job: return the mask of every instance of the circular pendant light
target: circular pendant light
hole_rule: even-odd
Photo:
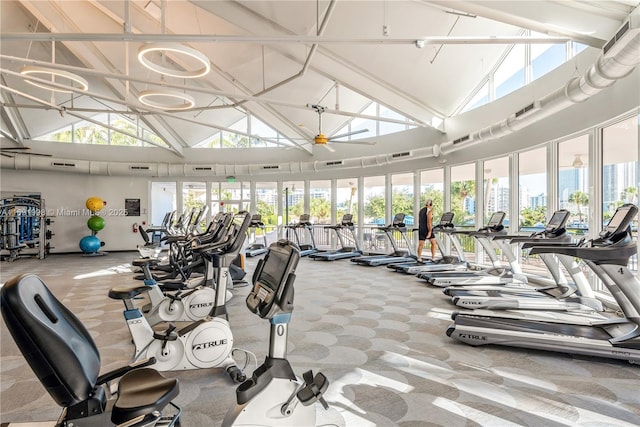
[[[68,93],[72,93],[74,89],[84,91],[88,91],[88,82],[83,77],[71,72],[46,67],[36,66],[25,66],[21,68],[20,73],[24,75],[34,75],[37,77],[41,78],[41,75],[53,76],[53,82],[63,86],[68,86],[70,89],[65,89],[42,82],[25,79],[25,82],[41,88],[57,92]],[[68,83],[60,83],[55,81],[56,77],[68,80]]]
[[[191,108],[195,105],[195,101],[193,97],[187,94],[180,92],[161,88],[163,89],[152,89],[139,92],[138,100],[143,104],[154,108],[166,110],[185,110]]]
[[[142,65],[151,70],[167,76],[182,78],[195,78],[204,76],[210,71],[211,67],[209,58],[198,50],[194,49],[178,43],[166,42],[159,42],[155,43],[148,43],[141,46],[138,50],[138,59]],[[201,68],[190,70],[178,70],[165,67],[149,59],[148,55],[154,52],[172,52],[176,54],[188,56],[201,64]]]

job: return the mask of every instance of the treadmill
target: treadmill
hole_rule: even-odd
[[[460,257],[448,255],[444,250],[445,246],[439,234],[445,234],[448,238],[455,229],[453,224],[454,212],[446,212],[441,217],[437,225],[433,227],[434,235],[440,252],[442,256],[440,259],[427,260],[419,263],[417,259],[411,262],[387,264],[387,267],[398,272],[415,275],[422,272],[436,271],[432,267],[436,265],[440,266],[443,270],[448,267],[454,270],[453,265],[460,262]],[[454,246],[457,250],[459,246],[459,240],[457,246],[454,242]]]
[[[637,215],[638,209],[634,204],[625,204],[618,208],[606,227],[600,233],[598,238],[577,244],[532,246],[531,254],[551,253],[568,255],[582,259],[610,291],[624,317],[607,318],[585,322],[581,313],[563,313],[563,322],[523,318],[512,319],[471,312],[452,314],[453,323],[445,332],[450,337],[474,346],[490,344],[545,350],[574,354],[625,360],[640,364],[640,281],[627,267],[630,257],[637,254],[637,245],[632,236],[630,225]]]
[[[353,258],[350,261],[360,265],[371,266],[375,266],[386,265],[391,263],[408,262],[417,260],[417,256],[413,252],[411,243],[408,239],[406,234],[407,228],[404,222],[405,214],[399,213],[394,216],[393,222],[389,225],[377,228],[384,233],[392,246],[393,251],[385,255],[376,255]],[[406,243],[408,250],[403,250],[399,249],[393,235],[394,231],[398,231]]]
[[[544,262],[554,279],[552,285],[535,287],[528,285],[512,285],[461,286],[447,287],[442,292],[452,297],[452,302],[461,307],[477,309],[515,309],[538,310],[557,310],[568,311],[573,310],[596,311],[603,311],[604,307],[601,301],[596,298],[586,276],[573,257],[561,254],[539,254],[540,259]],[[523,244],[523,249],[533,246],[546,245],[559,245],[571,243],[571,236],[566,233],[565,225],[571,212],[563,209],[554,213],[543,231],[528,236],[495,236],[493,240],[503,240],[508,241],[512,244]],[[568,282],[566,276],[561,272],[559,263],[563,265],[574,282]]]
[[[326,226],[324,228],[334,230],[341,248],[335,251],[314,253],[308,257],[315,260],[321,260],[330,261],[358,257],[360,257],[363,253],[355,232],[355,227],[352,214],[345,214],[339,224]],[[354,242],[354,246],[350,246],[346,245],[342,232],[342,230],[347,230],[350,234]]]
[[[501,211],[496,211],[490,218],[486,226],[476,231],[456,231],[455,234],[460,234],[472,236],[482,245],[491,261],[492,267],[485,268],[469,269],[465,271],[450,271],[427,273],[421,274],[419,278],[422,278],[432,285],[441,287],[469,285],[476,284],[489,284],[510,283],[517,280],[524,282],[528,279],[519,271],[513,272],[502,265],[495,252],[495,248],[491,241],[494,236],[507,234],[502,223],[506,214]]]
[[[245,250],[245,256],[250,257],[254,257],[259,256],[268,252],[268,247],[266,233],[266,228],[265,224],[261,220],[261,214],[253,214],[250,221],[249,228],[250,232],[254,237],[253,241]],[[257,242],[256,233],[257,229],[260,229],[262,233],[263,242]]]
[[[309,214],[302,214],[301,213],[298,224],[286,225],[285,228],[292,230],[295,238],[295,243],[300,252],[301,257],[307,256],[315,253],[320,252],[316,246]],[[309,243],[302,243],[303,241],[300,237],[299,230],[306,230],[309,236]]]

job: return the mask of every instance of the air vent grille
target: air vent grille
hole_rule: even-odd
[[[342,165],[343,163],[343,161],[339,160],[341,161],[330,161],[326,162],[326,166],[331,166]]]
[[[470,140],[470,135],[466,135],[464,136],[454,140],[453,143],[454,145],[462,143],[467,141]]]
[[[627,20],[617,32],[615,36],[606,43],[603,48],[603,54],[607,54],[620,39],[630,30],[630,26],[631,24],[629,20]]]
[[[76,165],[75,163],[59,162],[53,162],[50,164],[54,167],[76,167]]]
[[[515,113],[515,117],[517,118],[521,116],[529,111],[533,110],[535,108],[535,104],[533,103],[528,105],[527,106],[520,110]]]
[[[411,152],[409,151],[405,152],[401,152],[392,154],[391,158],[396,159],[409,156],[411,155]]]
[[[196,171],[211,171],[212,169],[212,167],[194,167],[193,170]]]
[[[137,170],[146,171],[150,170],[150,167],[148,166],[139,166],[131,165],[130,168],[130,170]]]
[[[279,169],[281,167],[278,165],[266,165],[262,166],[262,169],[265,170],[275,169]]]

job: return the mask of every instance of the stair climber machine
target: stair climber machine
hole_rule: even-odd
[[[252,242],[245,250],[245,256],[250,257],[254,257],[259,256],[265,254],[268,250],[267,238],[266,233],[266,228],[265,224],[261,220],[261,214],[253,214],[251,218],[251,222],[249,228],[249,233],[252,237]],[[262,237],[263,242],[258,242],[256,233],[258,229],[261,231]]]
[[[360,265],[371,266],[376,266],[385,265],[393,263],[399,263],[416,261],[417,257],[412,250],[412,245],[407,236],[407,228],[404,222],[405,214],[399,213],[394,216],[393,222],[390,225],[379,227],[378,230],[383,232],[390,243],[393,250],[391,253],[384,255],[376,255],[353,258],[350,261]],[[399,249],[397,244],[393,235],[394,232],[399,232],[408,249],[406,250]]]
[[[300,251],[300,256],[304,257],[313,254],[320,252],[316,245],[313,233],[313,226],[311,223],[309,214],[301,214],[297,224],[290,225],[286,225],[285,228],[292,231],[294,235],[295,241]],[[306,230],[309,237],[308,243],[300,237],[300,230]]]
[[[199,241],[197,246],[193,249],[197,256],[203,260],[205,272],[204,278],[197,283],[190,281],[186,287],[177,291],[165,291],[152,277],[150,267],[156,260],[144,258],[133,260],[132,264],[142,268],[145,276],[144,284],[150,289],[146,293],[150,302],[141,308],[149,324],[153,326],[163,322],[190,322],[202,319],[208,315],[216,299],[216,280],[225,280],[227,285],[225,302],[231,300],[232,294],[228,289],[234,285],[229,271],[222,271],[220,275],[214,267],[212,254],[223,254],[229,257],[234,257],[231,248],[235,248],[235,228],[227,227],[225,234],[216,235],[216,240],[204,241]],[[232,217],[234,214],[225,214]]]
[[[510,258],[510,269],[503,266],[496,254],[496,247],[492,243],[493,237],[499,235],[505,235],[506,233],[502,224],[505,216],[505,212],[500,211],[493,213],[486,226],[477,231],[467,232],[456,232],[459,234],[465,234],[474,237],[476,240],[484,249],[491,262],[491,267],[483,268],[470,269],[466,271],[440,272],[428,273],[421,276],[431,285],[442,287],[453,286],[514,283],[514,282],[527,283],[527,278],[522,272],[518,263],[512,263]],[[508,245],[504,246],[500,243],[497,247],[509,258],[508,254],[512,250]]]
[[[340,224],[325,226],[324,229],[334,230],[341,248],[335,251],[323,252],[312,254],[309,257],[315,260],[323,260],[330,261],[358,257],[363,254],[360,243],[355,232],[355,227],[352,214],[344,214]],[[343,230],[347,230],[350,234],[351,238],[354,242],[354,246],[349,246],[345,244],[345,240],[341,232]]]
[[[617,209],[607,226],[600,232],[598,238],[574,244],[534,246],[530,248],[530,254],[564,254],[582,259],[609,290],[623,316],[615,315],[598,319],[585,319],[583,313],[564,312],[561,319],[553,320],[496,317],[485,314],[477,314],[473,311],[452,313],[454,323],[449,326],[446,333],[450,337],[474,346],[491,344],[545,350],[581,355],[625,360],[636,364],[640,362],[640,281],[627,267],[630,257],[637,255],[637,245],[631,233],[631,224],[637,216],[638,208],[632,204],[625,204]]]
[[[295,270],[300,258],[299,250],[292,242],[281,240],[270,246],[267,255],[260,260],[253,276],[253,288],[246,300],[246,305],[252,313],[270,322],[269,352],[263,364],[254,371],[253,376],[236,388],[236,405],[228,411],[222,423],[222,427],[237,426],[294,426],[298,427],[315,426],[316,418],[316,411],[314,403],[318,401],[328,410],[328,406],[323,396],[329,385],[328,379],[321,373],[313,375],[312,371],[304,372],[302,380],[295,374],[287,358],[287,346],[288,328],[294,306],[294,292]]]
[[[454,217],[454,212],[446,212],[441,217],[437,225],[433,226],[433,231],[437,244],[438,248],[441,252],[442,258],[435,260],[427,260],[422,262],[418,262],[417,259],[411,262],[401,263],[396,263],[388,264],[387,267],[398,272],[415,275],[422,272],[429,271],[432,266],[441,264],[450,266],[460,261],[460,257],[447,255],[445,251],[445,246],[439,234],[447,234],[447,231],[454,229],[453,219]]]
[[[461,307],[477,309],[542,310],[549,310],[570,311],[575,310],[600,312],[604,310],[602,302],[596,298],[586,276],[573,256],[560,254],[540,253],[539,257],[545,264],[553,279],[549,285],[534,286],[530,284],[522,284],[460,286],[444,288],[443,292],[452,297],[452,302]],[[530,236],[495,236],[493,240],[503,240],[508,241],[513,245],[522,245],[523,250],[530,246],[549,245],[561,245],[571,243],[573,239],[566,232],[565,225],[571,212],[565,210],[559,210],[553,214],[545,229]],[[571,277],[571,283],[561,271],[560,264]],[[539,283],[551,281],[540,278],[531,278]]]
[[[229,264],[241,249],[245,239],[250,217],[247,212],[241,211],[234,215],[233,223],[230,227],[230,233],[233,237],[228,245],[218,251],[214,244],[193,247],[192,249],[210,258],[213,268],[217,270],[215,301],[207,316],[178,329],[173,323],[169,323],[165,331],[157,331],[152,328],[140,309],[135,306],[133,300],[140,295],[149,291],[149,286],[118,286],[110,289],[109,298],[122,300],[125,306],[124,317],[132,337],[135,349],[132,361],[153,357],[157,360],[155,368],[160,371],[183,370],[205,368],[223,368],[234,381],[245,381],[245,376],[232,357],[233,345],[233,338],[226,309],[226,287]]]

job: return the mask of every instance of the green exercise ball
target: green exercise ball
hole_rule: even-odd
[[[105,226],[105,219],[100,216],[96,215],[92,216],[88,219],[87,224],[88,228],[96,232],[102,230]]]

